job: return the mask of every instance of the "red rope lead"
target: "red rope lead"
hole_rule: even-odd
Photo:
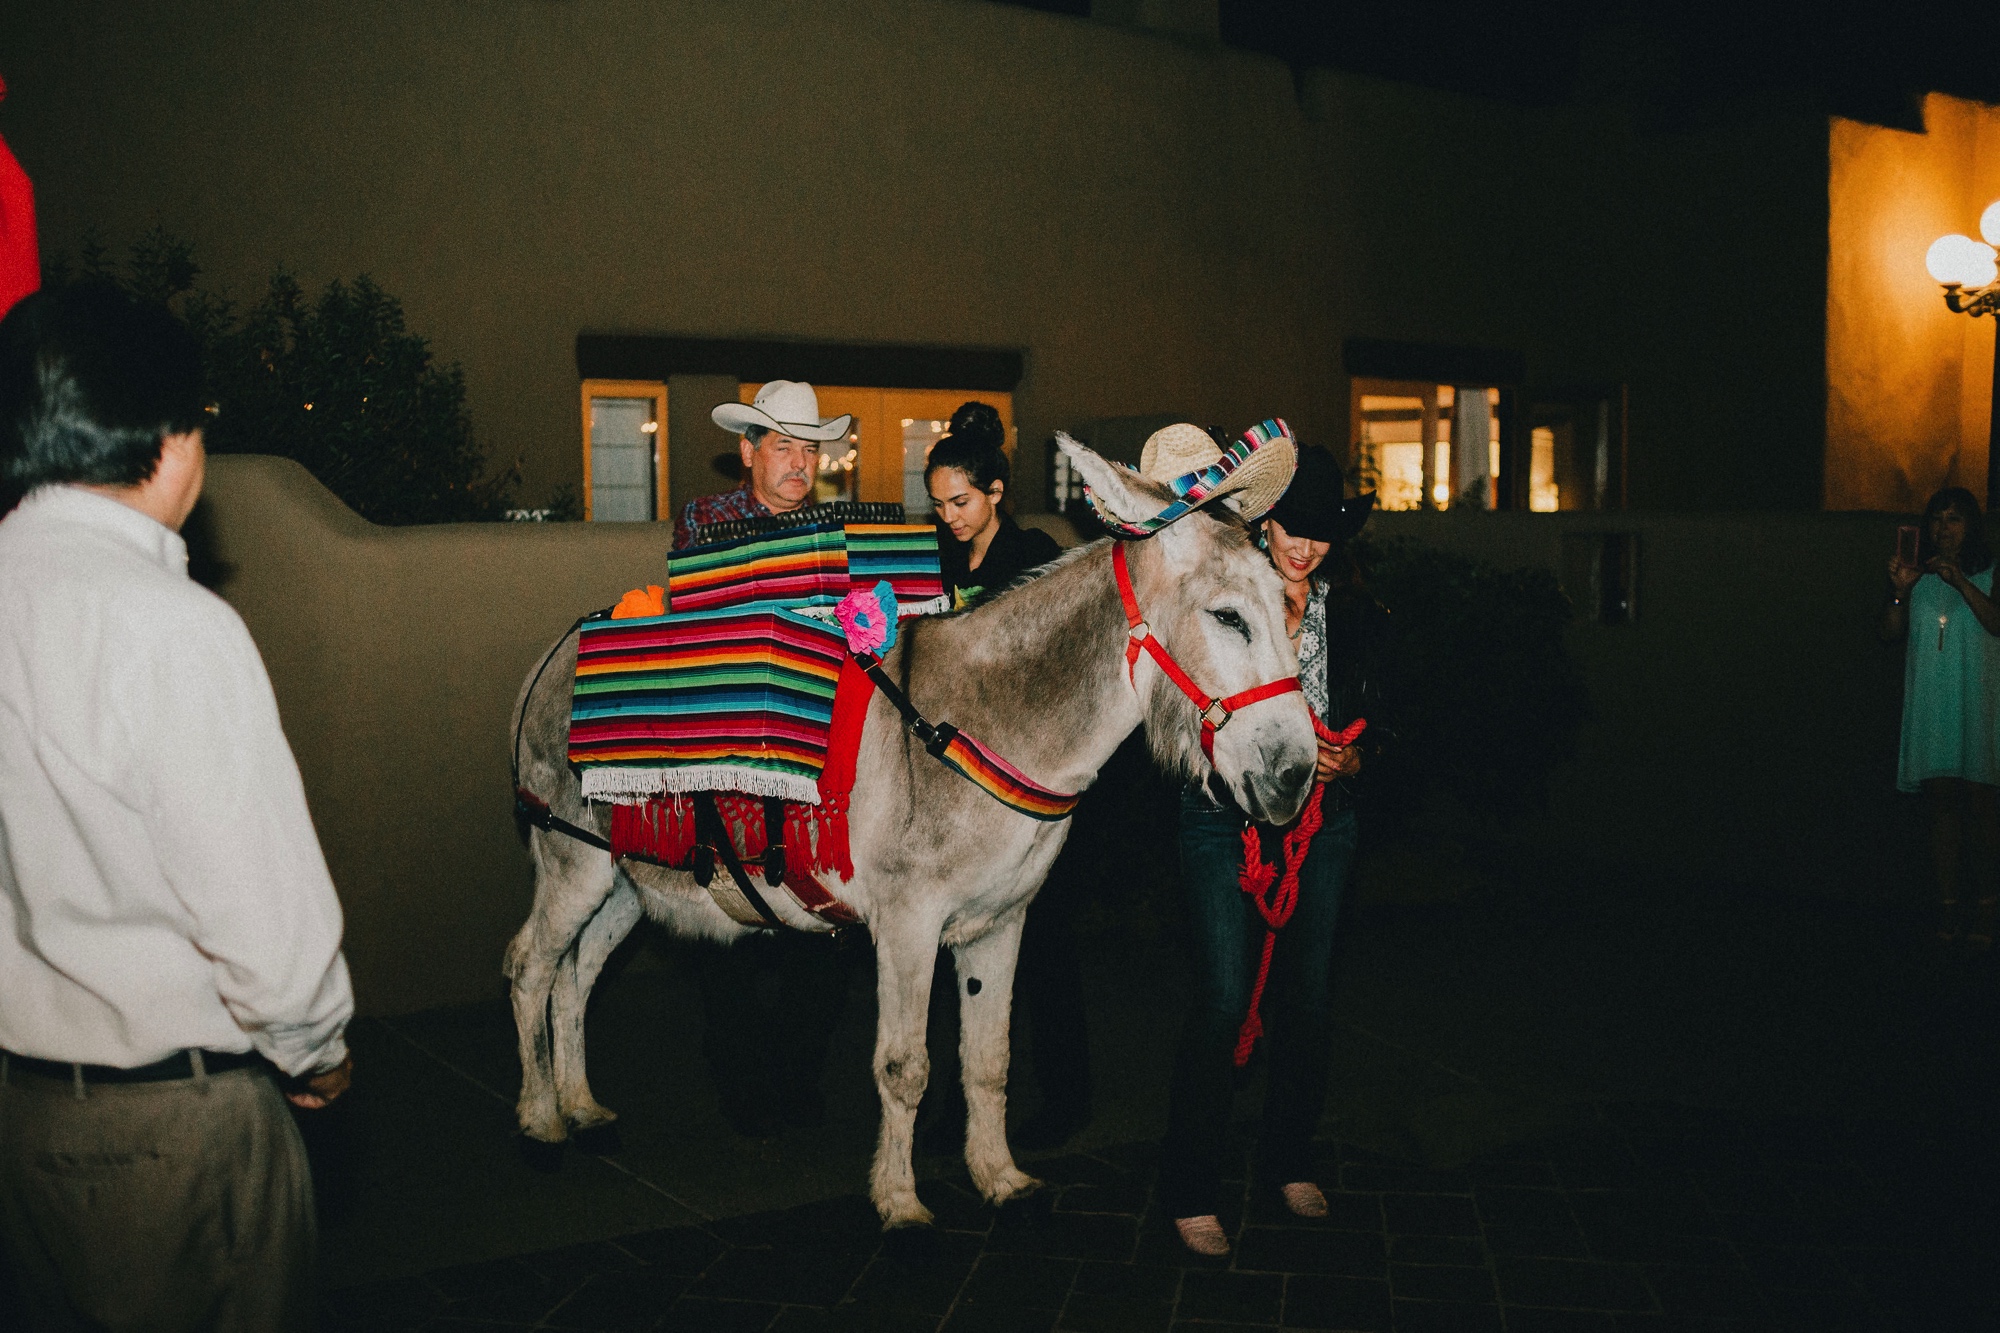
[[[1261,1002],[1266,988],[1278,931],[1288,924],[1297,906],[1300,870],[1313,838],[1323,825],[1322,800],[1325,783],[1316,781],[1302,814],[1281,841],[1283,870],[1264,864],[1257,825],[1249,824],[1243,830],[1243,864],[1239,882],[1242,891],[1248,894],[1266,926],[1257,975],[1235,1049],[1234,1064],[1240,1068],[1246,1064],[1263,1029]],[[1340,733],[1333,733],[1315,716],[1312,721],[1318,738],[1341,748],[1352,744],[1366,728],[1366,719],[1357,719]]]

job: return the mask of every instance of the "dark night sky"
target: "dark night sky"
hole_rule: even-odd
[[[1779,90],[1810,90],[1823,95],[1831,111],[1916,129],[1916,96],[1931,90],[2000,102],[2000,0],[1906,0],[1902,3],[1792,0],[1657,0],[1650,4],[1624,0],[1220,0],[1221,35],[1228,44],[1269,53],[1298,66],[1321,65],[1535,106],[1625,98],[1664,124],[1701,118],[1736,98]],[[1025,0],[1035,8],[1087,14],[1088,0]]]

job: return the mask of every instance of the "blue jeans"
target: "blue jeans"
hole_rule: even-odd
[[[1184,900],[1197,974],[1197,993],[1177,1050],[1161,1173],[1162,1205],[1170,1218],[1216,1213],[1235,1083],[1234,1048],[1251,996],[1266,929],[1240,884],[1243,816],[1217,806],[1198,788],[1182,795],[1179,834]],[[1301,866],[1298,904],[1278,938],[1263,1003],[1269,1074],[1256,1166],[1259,1177],[1275,1184],[1310,1179],[1310,1140],[1325,1101],[1331,1041],[1330,977],[1334,932],[1356,845],[1356,819],[1351,809],[1328,813]]]

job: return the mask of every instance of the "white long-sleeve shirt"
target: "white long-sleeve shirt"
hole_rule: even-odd
[[[352,990],[340,943],[343,921],[261,658],[235,610],[188,578],[186,547],[178,535],[129,507],[77,487],[37,489],[0,523],[0,1048],[34,1057],[128,1067],[151,1063],[185,1047],[258,1052],[291,1075],[324,1070],[344,1059]]]

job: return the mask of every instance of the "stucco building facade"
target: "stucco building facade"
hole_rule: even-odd
[[[1617,394],[1621,499],[1650,508],[1818,508],[1826,497],[1829,119],[1805,98],[1715,106],[1690,125],[1658,130],[1619,100],[1535,110],[1285,64],[1200,37],[974,0],[745,0],[727,5],[647,0],[461,0],[415,5],[78,1],[0,13],[0,63],[12,89],[0,125],[37,184],[46,248],[73,252],[90,230],[116,247],[158,222],[193,244],[211,283],[250,296],[280,262],[309,284],[366,271],[397,296],[440,355],[464,364],[480,437],[495,460],[521,459],[529,502],[581,477],[579,336],[597,334],[1006,353],[1019,359],[1010,408],[1020,439],[1018,503],[1044,505],[1044,443],[1055,428],[1162,413],[1232,425],[1282,413],[1309,439],[1345,449],[1353,432],[1355,344],[1426,349],[1489,356],[1520,395]],[[705,410],[747,376],[665,364],[668,500],[721,485],[706,463],[723,441]]]

